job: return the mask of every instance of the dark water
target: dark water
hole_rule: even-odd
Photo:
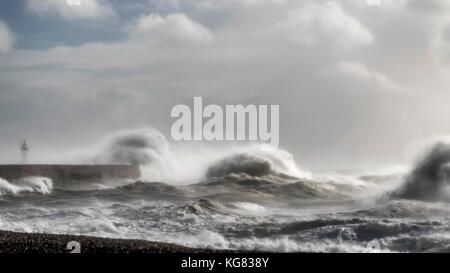
[[[141,181],[99,181],[95,182],[69,181],[55,186],[48,178],[32,177],[16,181],[0,180],[0,229],[16,231],[75,234],[119,238],[132,238],[175,243],[193,247],[205,247],[227,249],[260,250],[282,252],[306,251],[343,252],[415,252],[430,251],[445,252],[450,251],[450,209],[447,202],[447,168],[450,157],[446,145],[435,147],[412,171],[395,169],[389,170],[305,173],[298,170],[290,157],[277,151],[255,152],[249,150],[224,156],[217,160],[209,160],[203,174],[194,181],[150,180],[144,176]],[[154,166],[162,167],[154,163],[143,166],[154,175]]]

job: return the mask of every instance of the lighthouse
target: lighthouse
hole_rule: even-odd
[[[27,154],[29,150],[29,148],[26,142],[27,141],[23,141],[22,145],[21,146],[21,163],[23,164],[27,164]]]

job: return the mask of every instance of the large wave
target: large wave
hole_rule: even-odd
[[[196,143],[189,143],[193,145],[170,145],[162,133],[154,129],[145,129],[121,131],[110,135],[102,139],[99,144],[95,145],[91,150],[95,151],[86,162],[97,164],[133,164],[141,166],[142,174],[141,179],[147,181],[162,181],[171,183],[176,182],[184,184],[195,183],[205,177],[218,176],[234,173],[246,173],[251,175],[260,176],[266,174],[277,174],[296,177],[307,177],[311,175],[307,172],[301,171],[297,166],[291,154],[281,149],[269,150],[262,145],[255,144],[241,145],[230,144],[225,147],[221,146],[213,147]]]
[[[10,182],[1,178],[0,179],[0,196],[9,195],[14,195],[14,196],[27,193],[50,194],[53,188],[53,183],[50,178],[42,177],[26,177]]]
[[[442,142],[435,145],[418,163],[410,174],[406,177],[406,181],[393,195],[397,197],[427,201],[446,200],[450,200],[450,195],[447,193],[450,185],[450,144],[442,143]]]
[[[139,165],[154,164],[157,162],[161,161],[168,151],[168,144],[164,136],[156,130],[148,129],[142,129],[144,130],[123,131],[113,134],[105,138],[103,141],[105,143],[102,152],[94,160],[98,162],[112,164],[128,164]]]
[[[225,176],[231,174],[237,174],[242,173],[247,174],[253,176],[261,176],[268,175],[273,173],[272,164],[267,160],[253,156],[249,154],[237,154],[226,158],[211,166],[208,170],[206,176],[209,177],[218,177]]]
[[[271,151],[271,152],[260,150],[252,150],[250,149],[246,152],[233,154],[222,159],[212,164],[208,169],[206,173],[206,178],[221,177],[233,174],[246,174],[246,175],[258,177],[270,175],[274,175],[289,178],[303,178],[310,177],[309,173],[300,171],[295,164],[291,155],[284,151]]]
[[[154,128],[145,128],[147,129],[128,130],[124,130],[110,135],[101,139],[100,143],[95,146],[94,150],[96,151],[92,158],[88,160],[90,163],[101,164],[122,164],[141,165],[142,178],[154,180],[169,180],[173,173],[174,167],[175,155],[170,151],[168,143],[164,135]]]
[[[254,144],[230,143],[214,146],[196,142],[182,143],[169,143],[162,133],[153,128],[133,130],[124,130],[102,138],[98,143],[90,147],[90,152],[84,162],[90,164],[133,164],[141,166],[141,172],[140,183],[135,183],[129,186],[134,191],[126,191],[126,195],[135,195],[141,190],[151,197],[156,195],[149,194],[151,186],[148,182],[162,182],[167,185],[193,185],[189,188],[195,195],[200,193],[206,196],[215,196],[222,200],[254,202],[263,198],[267,200],[289,200],[294,201],[313,198],[326,198],[357,197],[377,193],[383,189],[382,184],[379,180],[384,180],[385,176],[367,179],[345,174],[312,174],[299,168],[296,163],[292,154],[282,149],[268,149],[265,145]],[[69,190],[79,190],[114,189],[136,181],[117,181],[109,180],[87,185],[79,183],[72,185],[58,185],[58,189]],[[166,188],[162,188],[161,196],[172,198],[174,194]],[[101,196],[116,196],[115,192],[106,192]],[[186,189],[176,188],[182,191],[177,191],[181,199]]]
[[[306,171],[301,170],[297,165],[291,153],[281,149],[269,149],[265,146],[256,144],[240,145],[232,143],[225,146],[219,145],[213,147],[199,143],[190,143],[186,145],[179,143],[171,145],[161,133],[154,129],[142,129],[138,130],[123,131],[111,135],[103,139],[97,150],[97,155],[93,157],[95,163],[122,164],[137,164],[141,165],[142,174],[141,181],[150,182],[162,182],[174,185],[191,185],[190,190],[210,196],[214,195],[220,199],[233,201],[246,200],[251,202],[263,198],[275,201],[280,198],[284,200],[299,200],[313,198],[335,198],[355,196],[361,197],[364,191],[372,194],[381,190],[380,183],[345,175],[313,175]]]

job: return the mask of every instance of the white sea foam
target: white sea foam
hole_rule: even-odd
[[[86,162],[95,163],[142,164],[143,173],[142,182],[105,181],[82,191],[59,187],[54,193],[52,180],[42,177],[30,177],[14,181],[0,180],[0,197],[3,206],[0,215],[0,230],[47,233],[63,233],[104,237],[152,240],[202,248],[251,250],[285,252],[370,252],[409,251],[450,251],[449,209],[446,203],[411,200],[398,200],[382,195],[403,181],[404,170],[394,169],[379,171],[332,172],[311,174],[300,169],[291,154],[282,150],[267,150],[258,145],[237,145],[224,148],[199,146],[195,149],[170,145],[160,133],[154,130],[121,131],[107,137],[94,146]],[[430,154],[423,162],[433,162],[438,164],[419,164],[411,174],[412,178],[426,178],[432,186],[436,176],[439,187],[431,187],[449,193],[447,182],[448,164],[449,150],[445,147]],[[410,179],[415,186],[424,179]],[[19,198],[9,198],[4,196],[21,196]],[[20,198],[21,206],[15,204]],[[374,244],[380,248],[371,248]]]
[[[266,150],[264,145],[253,144],[231,145],[224,147],[213,147],[198,145],[194,148],[190,148],[179,146],[172,146],[160,132],[152,128],[147,129],[131,130],[125,130],[110,135],[102,139],[96,144],[89,148],[90,152],[82,160],[88,163],[111,164],[140,164],[142,167],[142,179],[148,181],[164,181],[177,184],[182,183],[186,184],[198,182],[205,174],[208,168],[213,164],[230,156],[238,154],[246,154],[252,157],[269,162],[273,170],[284,174],[301,178],[311,177],[310,173],[302,170],[297,166],[292,155],[288,152],[280,149],[276,150]]]
[[[239,209],[244,211],[247,212],[261,213],[266,211],[266,209],[265,207],[254,203],[246,202],[234,202],[236,203],[232,203],[232,205]]]
[[[42,177],[26,177],[10,182],[4,179],[0,178],[0,195],[18,195],[26,193],[30,193],[49,194],[52,192],[53,187],[53,183],[50,178]]]

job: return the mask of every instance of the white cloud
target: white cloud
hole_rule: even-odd
[[[395,82],[385,75],[377,71],[371,70],[361,63],[353,62],[341,62],[334,67],[335,71],[343,75],[355,77],[373,82],[377,86],[383,90],[387,91],[403,93],[407,92],[407,89],[400,85]]]
[[[351,46],[372,44],[374,41],[374,37],[368,29],[355,18],[345,12],[339,2],[333,1],[329,1],[324,3],[316,3],[310,2],[288,13],[288,19],[278,24],[296,41],[302,43],[310,44],[318,42],[327,42],[327,39],[332,39],[333,42],[339,42],[339,44],[346,46]]]
[[[152,124],[163,129],[171,122],[169,114],[171,107],[181,101],[190,103],[193,95],[205,95],[205,101],[221,105],[232,103],[279,104],[283,107],[281,131],[284,146],[291,150],[306,164],[320,162],[323,156],[339,164],[344,160],[367,162],[368,157],[383,158],[385,154],[400,153],[401,143],[407,143],[413,134],[422,135],[442,130],[442,124],[449,124],[450,110],[444,103],[450,99],[448,92],[450,81],[431,66],[427,50],[431,35],[433,18],[426,13],[422,15],[400,6],[397,1],[384,1],[381,7],[370,7],[361,0],[342,1],[343,5],[327,0],[287,1],[287,5],[264,4],[256,6],[247,6],[237,3],[214,10],[198,10],[187,4],[182,0],[176,12],[185,13],[167,15],[174,10],[164,6],[151,12],[156,14],[138,18],[126,28],[128,36],[121,41],[91,43],[73,47],[60,47],[47,50],[28,50],[18,49],[2,55],[0,62],[2,89],[0,96],[2,134],[13,137],[16,128],[26,128],[26,134],[34,138],[45,133],[41,126],[46,126],[45,140],[52,134],[54,141],[84,132],[85,140],[103,130]],[[330,74],[323,77],[318,71],[324,67],[332,67]],[[313,47],[291,42],[292,37],[303,44],[308,37]],[[273,28],[279,22],[284,22],[283,28]],[[403,93],[409,86],[415,94]],[[373,147],[374,153],[367,153],[367,147]],[[385,137],[380,139],[378,132],[385,132]],[[438,108],[442,112],[437,115],[432,111]],[[176,46],[165,46],[174,40]],[[347,48],[342,46],[372,45]],[[310,121],[313,112],[315,122]],[[343,59],[353,61],[340,63]],[[439,48],[448,46],[442,43]]]
[[[237,5],[240,6],[251,7],[264,4],[284,4],[288,1],[286,0],[191,0],[195,5],[197,7],[203,9],[218,9],[225,8]]]
[[[10,50],[13,46],[15,42],[15,38],[14,35],[6,24],[1,19],[0,21],[0,52],[6,52]]]
[[[100,19],[108,17],[115,16],[115,13],[111,6],[104,0],[80,0],[80,5],[69,4],[68,1],[62,0],[27,0],[26,5],[29,11],[36,14],[43,15],[51,13],[55,13],[63,18],[68,20],[77,19]]]
[[[182,13],[175,13],[162,17],[157,14],[152,14],[142,17],[138,20],[137,24],[131,27],[131,34],[132,38],[142,40],[148,40],[158,42],[208,42],[213,40],[213,34],[204,26],[192,20]]]

